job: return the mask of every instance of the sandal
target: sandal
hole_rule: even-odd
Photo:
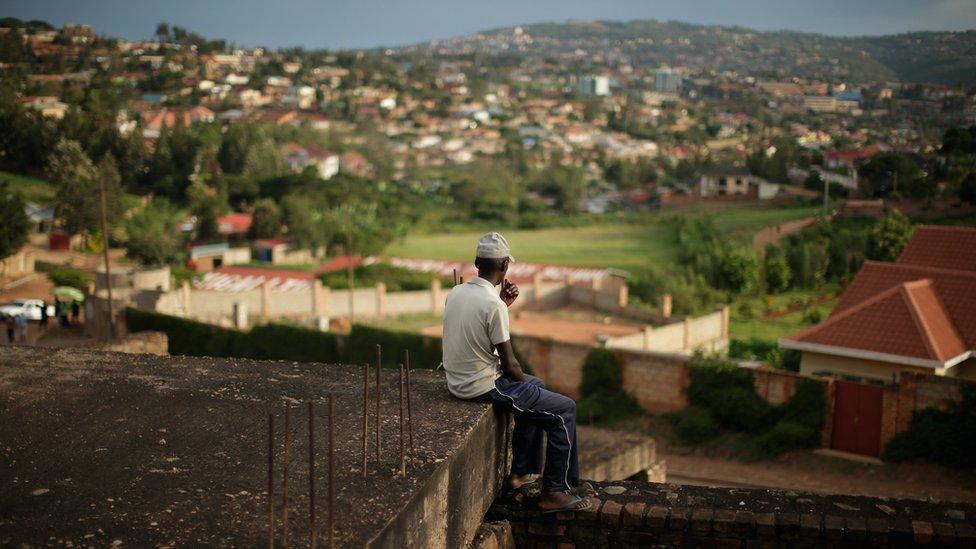
[[[542,509],[543,514],[547,514],[568,511],[581,511],[591,508],[592,504],[588,499],[584,499],[578,496],[574,496],[568,503],[560,507],[552,509]]]
[[[517,477],[513,476],[509,478],[508,483],[509,487],[514,490],[517,490],[527,485],[537,482],[541,478],[541,474],[528,474],[526,475],[522,475]]]

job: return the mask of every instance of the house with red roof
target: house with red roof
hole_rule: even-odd
[[[781,340],[780,347],[801,351],[802,355],[800,371],[805,374],[828,375],[860,381],[881,382],[897,382],[902,372],[924,373],[976,380],[976,227],[923,226],[918,228],[896,262],[866,262],[845,292],[827,320]]]

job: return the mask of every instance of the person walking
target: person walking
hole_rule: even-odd
[[[479,274],[465,283],[454,287],[446,298],[443,323],[443,362],[449,391],[456,397],[477,402],[489,402],[503,411],[515,415],[515,425],[512,437],[512,468],[508,484],[514,489],[541,479],[541,494],[537,505],[542,512],[577,511],[589,508],[592,503],[575,493],[580,484],[576,430],[576,404],[571,398],[547,389],[541,379],[524,374],[514,354],[509,331],[509,308],[520,294],[517,286],[504,278],[513,259],[508,242],[501,234],[493,232],[484,235],[477,244],[475,264]]]
[[[72,301],[71,308],[71,324],[77,325],[80,320],[80,306],[77,301]]]
[[[6,344],[13,344],[15,335],[15,326],[14,321],[11,315],[4,315],[3,319],[5,328],[6,336]]]
[[[41,308],[40,318],[39,323],[39,329],[42,334],[46,331],[49,316],[48,315],[47,303],[42,301]]]
[[[28,344],[27,330],[28,328],[28,321],[27,317],[25,313],[22,313],[16,316],[17,340],[22,344]]]

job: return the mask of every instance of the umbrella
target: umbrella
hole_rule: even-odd
[[[53,295],[57,297],[66,297],[78,302],[84,301],[84,294],[76,288],[68,286],[58,286],[53,289]]]

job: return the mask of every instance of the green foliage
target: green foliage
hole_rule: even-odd
[[[870,195],[876,197],[886,197],[896,192],[905,195],[915,197],[924,197],[931,196],[934,192],[934,187],[929,184],[924,174],[914,159],[907,155],[895,152],[887,152],[876,155],[859,170],[860,184],[863,190]]]
[[[280,209],[275,201],[269,198],[261,198],[255,201],[251,227],[250,228],[249,237],[253,239],[267,238],[277,236],[281,230],[281,213]]]
[[[127,257],[145,266],[157,266],[175,263],[180,256],[182,237],[179,232],[180,213],[164,199],[156,199],[126,221],[127,238],[125,245]]]
[[[0,224],[0,261],[14,254],[26,243],[31,224],[24,210],[25,205],[20,196],[11,191],[9,183],[5,182],[0,182]]]
[[[727,289],[734,294],[739,294],[747,292],[755,286],[758,280],[759,268],[754,252],[744,248],[724,248],[724,253],[720,254],[718,273],[720,287]]]
[[[712,311],[716,303],[721,302],[724,296],[708,284],[702,276],[694,274],[687,270],[661,272],[657,270],[634,271],[627,280],[629,297],[643,304],[656,307],[660,306],[661,296],[667,293],[672,295],[672,313],[678,315],[693,315]]]
[[[631,417],[640,413],[640,409],[635,399],[622,388],[622,372],[617,358],[610,349],[598,348],[593,350],[587,355],[582,368],[582,378],[577,413],[579,417],[595,422],[614,421]]]
[[[752,338],[748,340],[734,339],[729,341],[728,357],[733,358],[751,360],[766,360],[768,356],[776,350],[777,346],[776,342],[757,338]]]
[[[428,290],[435,276],[431,273],[416,271],[386,263],[374,263],[369,265],[363,265],[354,268],[354,284],[356,288],[366,288],[373,287],[382,281],[389,292]],[[318,275],[324,286],[336,289],[348,289],[348,282],[346,269]]]
[[[909,461],[928,461],[947,466],[968,469],[976,468],[976,384],[968,383],[960,387],[961,401],[944,410],[929,408],[915,412],[909,429],[894,436],[886,445],[882,455],[884,461],[894,462]]]
[[[774,406],[763,401],[755,391],[753,371],[738,367],[733,363],[721,360],[698,358],[691,367],[691,383],[688,390],[689,405],[685,410],[669,416],[678,435],[688,443],[696,444],[715,436],[719,428],[748,434],[747,445],[754,457],[768,457],[790,449],[817,446],[825,419],[826,407],[826,396],[823,382],[806,379],[797,380],[793,397],[783,405]]]
[[[766,255],[764,259],[763,272],[766,289],[769,293],[777,294],[788,289],[792,276],[792,271],[785,255],[779,246],[771,245],[766,248]]]
[[[411,368],[435,369],[441,362],[441,348],[439,340],[412,333],[391,331],[356,324],[348,336],[281,324],[270,324],[257,326],[248,331],[233,330],[153,312],[129,308],[125,311],[128,328],[132,332],[155,330],[165,332],[169,339],[169,353],[178,355],[285,360],[308,362],[359,364],[367,363],[376,364],[376,344],[382,345],[384,352],[384,367],[393,368],[404,361],[404,351],[409,350]]]
[[[910,220],[897,210],[893,210],[886,217],[879,219],[871,230],[868,240],[867,257],[872,260],[883,261],[896,261],[914,231],[914,227]]]
[[[699,444],[712,439],[720,433],[720,429],[708,408],[691,405],[680,411],[667,414],[666,418],[672,423],[676,434],[685,442],[689,444]]]
[[[86,273],[80,270],[68,267],[61,267],[59,266],[48,272],[47,276],[55,286],[69,286],[83,291],[87,285],[93,281],[92,277]]]

